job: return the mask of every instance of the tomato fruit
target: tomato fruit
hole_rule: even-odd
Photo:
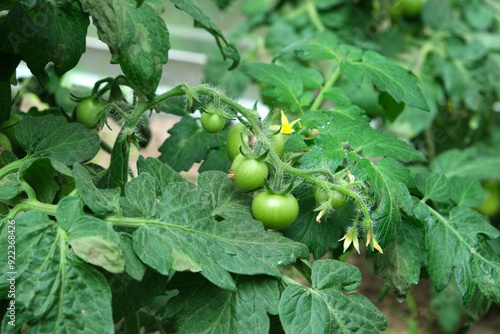
[[[224,127],[225,125],[225,120],[223,117],[216,113],[212,113],[202,112],[201,119],[201,124],[205,131],[209,133],[217,133],[221,131]]]
[[[299,212],[299,206],[295,197],[289,193],[284,195],[274,194],[264,191],[257,194],[252,201],[252,212],[255,219],[261,221],[266,228],[278,230],[287,227],[293,223],[297,217]]]
[[[266,164],[262,161],[256,159],[244,157],[242,154],[238,154],[231,165],[231,169],[234,173],[234,182],[237,187],[243,190],[247,191],[251,191],[256,189],[262,185],[268,176],[268,168]]]
[[[268,139],[269,140],[269,144],[271,148],[277,155],[281,157],[285,152],[285,139],[283,133],[279,132],[278,133],[270,135]],[[272,126],[270,131],[276,132],[279,128],[278,126]]]
[[[400,3],[402,7],[404,15],[408,16],[409,17],[414,17],[419,16],[426,1],[427,0],[400,0]]]
[[[9,139],[13,149],[20,147],[20,145],[17,139],[15,132],[16,126],[18,122],[22,120],[22,115],[21,117],[20,113],[11,112],[10,118],[3,123],[1,127],[2,129],[2,133],[6,135],[8,139]]]
[[[104,108],[105,104],[97,98],[92,97],[88,97],[80,101],[76,109],[76,117],[77,121],[84,125],[87,129],[95,129],[101,117],[106,112]]]
[[[484,194],[484,198],[483,203],[475,208],[478,211],[484,215],[489,217],[493,217],[497,215],[500,211],[500,184],[496,181],[491,180],[483,183]]]
[[[241,139],[241,135],[243,135],[243,138],[248,138],[245,125],[238,123],[231,128],[228,133],[226,141],[226,152],[230,160],[233,161],[238,154],[240,154]]]
[[[12,147],[11,143],[9,139],[5,134],[1,133],[0,134],[0,154],[5,150],[12,151]]]
[[[347,195],[339,191],[333,189],[333,193],[332,206],[335,210],[337,210],[343,207],[347,203],[348,197]],[[317,186],[313,186],[313,193],[317,203],[321,204],[325,202],[329,199],[328,193],[325,189],[316,187]]]

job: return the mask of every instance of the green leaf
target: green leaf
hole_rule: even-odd
[[[160,296],[165,293],[165,287],[170,277],[160,274],[151,268],[147,268],[140,281],[136,280],[125,274],[116,274],[106,273],[113,297],[112,301],[113,313],[113,319],[115,323],[119,322],[123,317],[132,316],[142,308],[151,305],[156,297]]]
[[[143,172],[137,177],[130,180],[125,186],[125,193],[130,205],[147,218],[151,217],[154,213],[156,206],[156,183],[154,178],[149,174]]]
[[[10,82],[0,80],[0,124],[1,124],[10,118],[11,108],[11,98],[12,100],[11,86]]]
[[[247,75],[266,85],[262,90],[262,93],[269,96],[290,107],[292,111],[298,109],[300,105],[300,97],[303,92],[303,85],[301,80],[296,76],[283,67],[274,64],[256,63],[248,63],[244,65],[243,69]]]
[[[288,138],[285,143],[285,151],[286,153],[299,151],[307,149],[308,147],[304,140],[304,137],[296,133],[292,133]]]
[[[97,27],[99,38],[108,45],[112,55],[111,63],[118,63],[126,76],[150,98],[154,96],[161,78],[163,65],[167,63],[170,46],[169,41],[169,33],[161,14],[165,11],[161,0],[148,0],[137,8],[135,0],[111,0],[105,3],[98,0],[80,0],[83,10],[91,15],[93,24]]]
[[[220,216],[227,219],[232,218],[242,218],[252,220],[253,216],[250,211],[252,198],[251,194],[245,193],[236,187],[228,178],[226,173],[215,171],[208,171],[200,174],[197,181],[200,188],[208,193],[211,199],[211,204],[213,208],[211,214],[214,217]]]
[[[154,177],[156,188],[156,193],[158,197],[161,196],[168,185],[173,182],[187,182],[180,174],[175,171],[168,165],[155,158],[145,158],[142,156],[140,156],[137,163],[138,174],[147,173]]]
[[[84,215],[83,204],[82,200],[76,196],[67,196],[61,199],[57,205],[55,216],[58,222],[62,228],[68,231],[79,218]]]
[[[477,286],[489,298],[498,303],[500,299],[500,266],[496,255],[488,249],[483,239],[493,239],[500,236],[500,232],[491,225],[485,217],[470,208],[461,206],[452,208],[448,217],[436,214],[434,219],[428,219],[426,229],[427,266],[430,277],[436,290],[440,291],[447,286],[453,272],[461,293],[464,303],[468,303],[476,293]]]
[[[436,0],[428,0],[424,6],[422,12],[422,17],[424,24],[434,30],[444,30],[453,24],[455,20],[453,18],[452,14],[453,10],[447,2]]]
[[[401,67],[391,60],[373,51],[366,51],[363,56],[361,61],[343,61],[340,66],[342,72],[358,87],[362,84],[363,78],[370,80],[379,90],[384,91],[391,95],[397,103],[402,102],[408,105],[425,110],[429,110],[427,103],[419,85],[417,78],[410,72]]]
[[[122,232],[123,233],[119,233],[120,237],[121,247],[123,252],[123,256],[125,261],[125,270],[127,274],[134,279],[138,281],[142,280],[146,271],[146,267],[140,260],[135,253],[133,246],[132,236],[130,234]]]
[[[213,22],[203,9],[200,8],[195,1],[189,0],[171,0],[172,3],[178,8],[184,11],[190,15],[195,22],[195,26],[203,28],[215,37],[218,46],[224,59],[229,59],[233,61],[232,66],[231,64],[230,69],[234,69],[239,64],[240,58],[238,53],[235,47],[228,42],[218,27]],[[221,42],[225,42],[223,46]]]
[[[81,123],[68,123],[64,117],[57,117],[50,115],[40,117],[26,117],[16,125],[16,136],[22,147],[28,154],[31,158],[40,157],[45,157],[54,159],[66,165],[73,165],[74,163],[87,161],[94,157],[100,149],[99,142],[99,136],[89,131]]]
[[[159,160],[169,165],[176,171],[186,171],[190,169],[193,163],[202,161],[206,154],[209,147],[213,146],[214,142],[214,136],[208,133],[200,127],[194,118],[188,116],[183,118],[168,131],[170,135],[161,146],[158,150],[161,152]]]
[[[467,21],[471,26],[478,30],[487,30],[491,26],[494,21],[495,17],[495,13],[489,7],[486,3],[482,1],[476,2],[470,2],[466,4],[464,13]]]
[[[399,103],[395,101],[393,97],[386,92],[381,92],[379,96],[379,103],[382,107],[384,110],[386,117],[389,121],[394,122],[404,109],[405,105],[401,102]]]
[[[96,269],[76,258],[69,249],[65,239],[65,232],[61,229],[44,213],[36,211],[29,211],[16,218],[16,243],[23,246],[16,248],[16,316],[16,327],[20,329],[25,320],[30,327],[30,332],[37,333],[114,333],[114,326],[111,307],[111,294],[107,281]],[[2,257],[2,276],[0,285],[7,285],[7,269]],[[2,332],[9,333],[13,329],[7,324],[8,318],[4,318],[2,325]],[[7,244],[7,229],[2,229],[2,245]],[[99,305],[99,311],[95,313],[96,305]]]
[[[377,129],[368,128],[361,132],[352,134],[349,139],[349,144],[352,149],[356,151],[362,151],[364,156],[369,158],[385,156],[403,161],[403,162],[418,161],[426,161],[425,157],[405,142],[390,134],[382,133]]]
[[[481,155],[473,148],[472,148],[461,151],[457,149],[452,149],[441,154],[433,160],[430,166],[432,170],[437,173],[441,173],[450,178],[454,176],[460,176],[479,179],[477,180],[496,179],[500,179],[500,157],[493,155]]]
[[[168,301],[165,313],[166,318],[173,319],[178,327],[178,333],[268,333],[270,325],[268,314],[277,314],[280,292],[277,280],[271,277],[261,276],[239,276],[235,278],[237,291],[233,292],[221,289],[211,284],[200,275],[180,273],[175,275],[167,287],[179,290],[179,295]]]
[[[484,192],[479,181],[468,177],[454,176],[449,181],[451,198],[458,206],[462,205],[470,207],[474,207],[479,205],[483,203],[484,197]]]
[[[11,199],[22,193],[24,191],[19,179],[19,172],[15,172],[7,175],[0,180],[0,200]]]
[[[0,81],[9,82],[18,65],[21,60],[25,61],[28,67],[31,71],[40,81],[43,85],[47,79],[47,75],[44,70],[49,60],[49,55],[47,45],[47,40],[40,36],[38,29],[30,15],[26,11],[22,2],[16,1],[13,7],[6,15],[0,23],[0,58],[2,65],[0,69]]]
[[[445,175],[441,174],[433,173],[420,173],[415,176],[415,184],[418,190],[425,196],[423,200],[430,199],[434,201],[445,203],[449,201],[450,195],[450,188],[448,180]]]
[[[299,333],[379,333],[387,329],[387,320],[381,312],[362,295],[355,293],[345,295],[342,291],[351,291],[357,288],[361,281],[361,274],[357,268],[351,265],[334,260],[321,260],[313,262],[312,273],[312,288],[296,284],[289,285],[282,294],[279,306],[280,318],[285,332],[290,334]]]
[[[342,141],[338,138],[328,133],[324,134],[320,133],[314,138],[314,144],[310,147],[310,151],[304,154],[300,160],[301,165],[305,168],[326,168],[334,172],[338,167],[342,165],[346,155]]]
[[[57,172],[52,167],[51,160],[46,158],[40,158],[36,159],[30,159],[23,164],[19,171],[19,178],[25,180],[32,187],[35,192],[37,199],[42,202],[51,204],[60,188],[59,184],[56,180]]]
[[[73,168],[73,173],[77,189],[84,202],[96,215],[105,216],[114,213],[118,206],[118,202],[120,195],[120,188],[108,189],[98,189],[94,184],[89,172],[81,164],[75,164]]]
[[[330,32],[321,32],[316,34],[312,37],[309,37],[295,42],[282,49],[276,57],[277,58],[289,53],[292,52],[298,57],[304,60],[323,59],[338,59],[339,57],[334,49],[338,44],[338,40],[336,36]]]
[[[235,285],[228,272],[251,275],[264,274],[280,277],[280,273],[276,266],[292,263],[299,257],[307,256],[308,252],[305,246],[265,230],[262,224],[254,220],[242,218],[217,221],[210,218],[211,210],[211,199],[207,198],[204,191],[189,183],[173,183],[167,186],[161,200],[156,220],[146,221],[133,233],[134,248],[141,260],[161,273],[167,275],[171,269],[178,271],[198,271],[213,283],[224,289],[235,290]]]
[[[39,30],[40,37],[47,39],[47,47],[50,51],[50,59],[54,64],[55,71],[60,76],[76,66],[81,56],[86,51],[86,41],[87,29],[90,23],[88,15],[83,12],[80,3],[77,1],[57,0],[40,2],[41,5],[36,9],[36,25]]]
[[[120,273],[124,271],[125,262],[120,244],[120,239],[118,234],[105,222],[97,218],[88,216],[82,216],[72,225],[68,232],[68,242],[74,254],[85,261],[105,269],[112,273]]]
[[[414,226],[408,223],[403,223],[394,240],[385,247],[383,254],[375,254],[374,259],[374,274],[379,275],[383,278],[385,283],[392,288],[399,301],[403,301],[406,297],[410,289],[410,284],[418,284],[420,277],[421,268],[426,266],[426,253],[423,228]]]
[[[374,228],[378,244],[383,248],[391,241],[399,229],[401,222],[400,208],[411,208],[412,204],[412,200],[407,188],[411,185],[412,182],[409,170],[396,161],[389,159],[380,159],[376,165],[366,159],[361,159],[352,173],[356,178],[369,183],[370,187],[370,192],[374,199],[375,206],[371,218],[375,221]]]

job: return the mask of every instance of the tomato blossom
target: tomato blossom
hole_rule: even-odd
[[[343,250],[344,254],[351,244],[351,242],[358,253],[359,254],[360,254],[359,245],[359,240],[357,234],[356,227],[354,226],[349,229],[349,231],[344,235],[345,236],[338,241],[340,241],[344,240]]]
[[[301,120],[299,119],[295,120],[290,123],[289,123],[288,119],[284,113],[285,112],[281,111],[281,121],[282,125],[281,128],[281,132],[284,134],[289,134],[294,132],[293,125]]]

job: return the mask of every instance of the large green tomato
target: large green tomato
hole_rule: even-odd
[[[215,113],[202,112],[201,117],[201,124],[204,129],[209,133],[218,133],[224,128],[225,124],[225,119],[221,116],[218,114],[214,112]]]
[[[293,223],[297,217],[299,212],[299,206],[295,197],[289,193],[284,195],[274,194],[264,191],[256,195],[252,202],[252,211],[255,219],[261,221],[266,228],[278,230],[287,227]]]
[[[232,162],[239,153],[240,155],[241,137],[242,134],[244,138],[248,138],[247,136],[246,127],[242,123],[238,123],[232,127],[228,133],[226,141],[226,150],[228,157]]]
[[[500,211],[500,184],[496,181],[491,180],[484,183],[483,187],[485,194],[483,203],[477,207],[475,209],[484,215],[489,217],[493,217],[497,215]]]
[[[244,157],[242,154],[238,154],[231,165],[231,169],[234,173],[234,182],[237,187],[243,190],[247,191],[251,191],[256,189],[260,187],[268,176],[268,168],[266,164],[262,161],[256,159]]]
[[[427,0],[400,0],[400,3],[402,7],[403,11],[404,14],[409,17],[414,17],[419,16],[426,1]]]
[[[98,99],[93,97],[88,97],[80,101],[76,109],[76,117],[77,121],[83,124],[86,128],[91,129],[95,129],[99,120],[104,114],[106,111],[104,108],[104,103]]]

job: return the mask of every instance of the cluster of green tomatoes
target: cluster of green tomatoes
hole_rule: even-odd
[[[267,153],[257,156],[250,154],[245,154],[244,146],[250,147],[254,137],[243,123],[238,123],[229,130],[226,141],[226,151],[229,158],[232,162],[228,177],[239,188],[244,191],[258,191],[252,202],[252,212],[255,219],[261,221],[266,228],[278,230],[288,227],[295,221],[299,213],[299,205],[297,199],[291,194],[289,189],[279,192],[273,191],[267,183],[269,172],[268,164],[265,160]],[[208,133],[217,133],[225,127],[226,119],[218,111],[209,109],[201,114],[201,125]],[[272,126],[269,130],[267,140],[271,150],[279,157],[283,157],[285,153],[285,137],[278,126]],[[332,207],[337,210],[346,204],[348,197],[341,192],[333,191]],[[317,203],[323,203],[329,200],[330,194],[322,188],[312,187]]]

